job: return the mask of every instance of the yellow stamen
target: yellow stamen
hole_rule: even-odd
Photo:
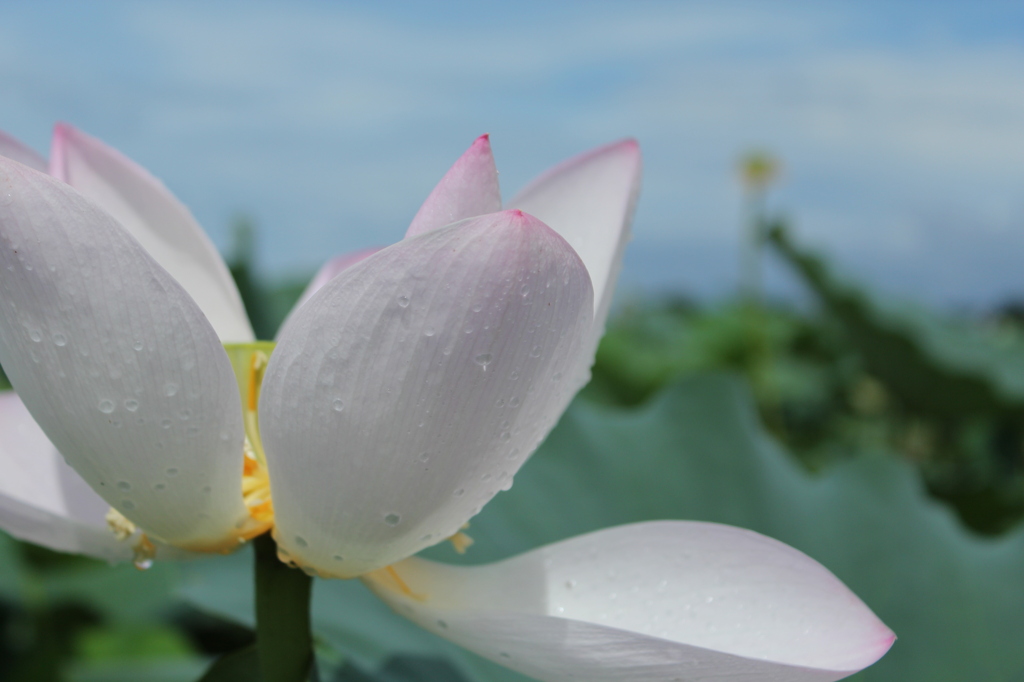
[[[384,568],[376,570],[364,576],[372,580],[390,584],[390,586],[410,598],[421,602],[426,601],[426,596],[415,593],[400,576],[394,566],[390,565]]]
[[[469,547],[474,544],[474,540],[467,534],[461,531],[448,538],[456,552],[459,554],[464,554]]]
[[[105,519],[110,530],[119,541],[124,541],[134,534],[136,530],[136,526],[119,512],[115,508],[110,508],[106,514]]]

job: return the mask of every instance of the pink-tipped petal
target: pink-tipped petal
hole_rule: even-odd
[[[84,554],[106,560],[123,560],[131,557],[131,545],[116,540],[106,523],[105,516],[109,507],[64,460],[33,419],[18,396],[12,391],[0,391],[0,471],[0,527],[15,537],[56,550]]]
[[[112,217],[67,185],[12,161],[0,159],[0,362],[29,412],[72,467],[105,500],[146,531],[175,545],[200,548],[234,535],[236,524],[249,518],[241,497],[243,426],[238,390],[232,366],[212,326],[185,290]]]
[[[482,135],[471,146],[455,163],[433,190],[419,210],[406,233],[407,238],[471,217],[493,213],[501,210],[501,200],[497,173],[488,135]]]
[[[16,139],[5,133],[0,130],[0,156],[6,157],[30,167],[41,172],[47,172],[48,164],[46,159]]]
[[[895,636],[854,594],[820,564],[782,543],[743,529],[707,523],[663,521],[616,527],[563,541],[492,565],[457,567],[412,558],[363,580],[397,612],[438,635],[494,661],[545,682],[567,682],[571,680],[657,682],[748,682],[752,680],[785,680],[789,682],[825,682],[841,679],[876,662],[890,647]]]
[[[585,360],[576,380],[582,385],[589,379],[589,370],[610,309],[616,279],[621,268],[624,249],[630,235],[630,227],[639,192],[642,166],[639,147],[635,140],[625,140],[596,149],[571,159],[542,174],[509,202],[509,207],[520,209],[535,216],[560,234],[578,253],[588,269],[595,291],[595,322]]]
[[[185,206],[172,195],[162,183],[124,155],[101,142],[65,124],[60,124],[55,127],[50,160],[51,174],[67,183],[108,212],[148,251],[151,256],[179,282],[199,306],[223,342],[248,342],[254,338],[241,298],[227,268],[216,249]]]
[[[568,387],[562,376],[575,364],[592,319],[592,290],[583,264],[563,239],[537,220],[516,210],[471,219],[404,240],[355,265],[331,280],[298,311],[282,334],[267,369],[259,408],[262,434],[272,483],[277,542],[299,563],[331,576],[350,577],[385,566],[452,535],[498,491],[509,487],[516,470],[558,420]]]

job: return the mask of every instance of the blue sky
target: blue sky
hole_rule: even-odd
[[[0,127],[45,153],[53,121],[65,120],[119,148],[152,171],[186,202],[222,249],[230,244],[229,222],[243,212],[260,225],[260,263],[274,275],[314,268],[326,255],[397,240],[434,183],[479,133],[491,132],[506,197],[543,169],[567,156],[624,136],[638,137],[645,154],[645,183],[623,279],[625,290],[680,290],[704,296],[725,296],[735,289],[739,200],[734,163],[743,150],[768,148],[783,160],[785,173],[771,203],[791,216],[799,235],[881,290],[943,306],[985,306],[1024,291],[1024,11],[1011,4],[950,3],[708,2],[333,3],[187,2],[153,0],[143,3],[0,2]]]

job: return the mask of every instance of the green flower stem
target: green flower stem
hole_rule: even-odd
[[[255,558],[256,612],[256,643],[263,682],[306,682],[316,677],[310,621],[310,608],[312,579],[300,570],[289,567],[278,559],[276,544],[268,532],[254,540]]]

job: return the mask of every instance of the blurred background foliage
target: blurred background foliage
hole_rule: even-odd
[[[739,297],[710,304],[675,296],[621,301],[598,351],[592,380],[508,494],[502,494],[473,523],[474,548],[463,558],[440,546],[427,553],[447,561],[484,562],[607,525],[657,518],[690,518],[737,524],[769,534],[812,554],[852,587],[901,637],[890,654],[858,680],[1024,679],[1024,657],[1014,639],[1024,628],[1024,535],[1018,522],[1024,513],[1024,304],[1011,304],[971,317],[937,313],[909,303],[896,303],[833,271],[826,257],[808,252],[781,219],[766,215],[764,193],[780,167],[762,154],[747,166],[744,277]],[[54,553],[0,535],[0,679],[15,682],[60,680],[197,680],[214,658],[252,641],[251,567],[247,551],[181,566],[160,563],[146,573]],[[316,581],[314,616],[323,678],[330,680],[508,680],[524,679],[433,637],[394,616],[355,581]],[[253,264],[255,228],[242,217],[229,263],[259,338],[271,338],[310,277],[265,281]],[[803,282],[812,302],[803,305],[762,300],[757,269],[763,256],[779,259]]]

